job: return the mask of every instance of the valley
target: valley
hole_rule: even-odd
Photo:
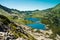
[[[57,4],[57,5],[51,8],[45,9],[46,10],[41,10],[27,11],[20,11],[16,9],[11,9],[2,5],[0,5],[0,32],[4,33],[8,33],[4,35],[6,36],[4,37],[9,38],[11,39],[12,40],[14,38],[14,39],[15,40],[17,40],[19,38],[21,40],[60,40],[60,4]],[[11,38],[10,38],[12,35],[13,38]],[[10,37],[8,37],[8,36],[9,36]]]

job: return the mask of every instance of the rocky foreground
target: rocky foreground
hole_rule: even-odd
[[[57,34],[58,35],[54,38],[53,39],[53,34],[52,30],[43,30],[31,29],[26,26],[25,27],[27,32],[31,35],[37,40],[60,40],[60,36]],[[23,26],[23,25],[22,24],[22,26]]]
[[[7,33],[6,35],[7,35],[6,37],[5,35],[5,39],[9,37],[7,36],[9,35],[13,35],[12,38],[13,36],[12,40],[14,38],[16,40],[60,40],[60,35],[59,37],[58,33],[56,37],[54,37],[52,30],[48,29],[49,30],[40,30],[31,28],[25,25],[20,24],[13,22],[12,22],[6,17],[2,15],[0,15],[0,32]],[[10,38],[12,37],[10,36],[9,36]]]

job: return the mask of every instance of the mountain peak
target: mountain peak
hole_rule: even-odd
[[[8,12],[9,13],[12,11],[8,8],[0,4],[0,8],[3,9],[3,10]]]
[[[0,3],[0,8],[3,8],[4,6],[3,7]]]
[[[59,6],[60,4],[60,3],[58,4]]]
[[[60,10],[60,3],[58,4],[54,7],[53,6],[53,10],[58,11]]]
[[[60,3],[56,5],[56,6],[60,6]]]
[[[56,5],[55,8],[58,7],[60,7],[60,3]]]

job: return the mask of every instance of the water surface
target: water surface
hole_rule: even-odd
[[[27,26],[37,29],[40,29],[45,30],[46,29],[44,24],[43,24],[38,21],[42,21],[40,19],[36,18],[26,18],[26,20],[29,20],[34,22],[34,24],[27,24]]]

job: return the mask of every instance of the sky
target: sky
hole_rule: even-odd
[[[27,10],[25,11],[30,10],[36,10],[37,9],[42,10],[53,7],[59,3],[60,3],[60,0],[0,0],[0,4],[9,8],[17,9],[18,10],[23,11]]]

